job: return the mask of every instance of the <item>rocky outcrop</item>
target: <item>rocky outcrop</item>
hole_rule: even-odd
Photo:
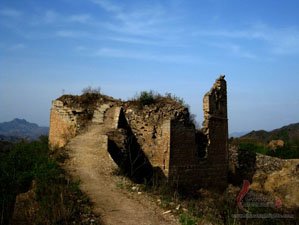
[[[268,156],[258,155],[257,160],[257,168],[255,173],[253,179],[251,186],[252,190],[263,192],[267,192],[269,195],[277,197],[281,199],[283,206],[290,209],[299,210],[299,194],[298,190],[299,184],[299,159],[287,160],[280,159]]]
[[[281,200],[284,207],[291,210],[299,210],[299,195],[298,191],[299,183],[299,159],[286,160],[259,154],[257,154],[253,157],[252,153],[247,153],[247,157],[240,157],[240,155],[244,154],[235,147],[230,147],[230,172],[233,177],[234,182],[239,181],[239,186],[243,180],[248,180],[251,182],[250,189],[258,193],[262,193],[267,195],[269,199],[275,199],[279,198]],[[251,158],[255,158],[254,163],[251,163]],[[252,156],[248,157],[248,154]]]
[[[285,144],[283,140],[271,140],[268,145],[268,149],[269,148],[274,151],[278,148],[283,148]]]

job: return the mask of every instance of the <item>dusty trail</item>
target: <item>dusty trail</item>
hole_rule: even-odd
[[[116,165],[109,156],[107,150],[107,136],[104,135],[106,127],[102,124],[93,124],[83,133],[72,139],[67,146],[68,152],[70,157],[64,165],[66,170],[75,178],[79,178],[81,182],[80,187],[82,191],[86,193],[94,204],[94,212],[100,215],[104,224],[105,225],[165,225],[163,224],[175,225],[179,224],[172,215],[169,214],[163,215],[163,210],[157,206],[154,202],[150,201],[146,195],[130,195],[126,190],[122,190],[116,186],[117,178],[111,174]]]

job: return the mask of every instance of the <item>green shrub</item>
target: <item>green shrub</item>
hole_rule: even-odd
[[[183,213],[181,214],[180,214],[179,218],[179,222],[183,225],[196,225],[198,221],[197,220],[196,218],[192,216],[187,213]]]
[[[289,144],[287,144],[283,147],[278,148],[275,150],[269,150],[267,153],[267,155],[284,159],[292,159],[299,158],[299,148],[297,146],[293,146]]]
[[[101,94],[101,89],[100,87],[94,88],[90,86],[87,87],[82,89],[82,94]]]
[[[170,99],[188,108],[190,107],[185,103],[184,99],[177,96],[173,94],[169,93],[165,93],[165,95],[162,95],[152,90],[149,91],[142,91],[133,98],[133,100],[139,102],[141,106],[149,105],[154,103],[164,98],[165,99]]]
[[[47,140],[42,140],[38,142],[27,143],[29,142],[22,142],[12,145],[10,149],[1,154],[0,163],[0,206],[1,212],[6,212],[0,215],[1,225],[8,223],[12,213],[12,209],[11,208],[14,204],[16,196],[20,193],[25,192],[28,190],[35,176],[34,169],[38,163],[39,165],[43,160],[47,151],[47,147],[45,149],[44,146],[47,146],[47,143],[43,143]]]
[[[276,150],[272,150],[268,148],[264,144],[246,143],[239,143],[239,149],[240,149],[253,152],[262,154],[274,157],[276,157],[284,159],[290,159],[299,158],[299,147],[296,142],[292,143],[291,142],[287,142],[284,147],[277,148]]]
[[[185,103],[184,99],[179,97],[174,94],[168,93],[169,92],[165,93],[165,97],[173,100],[179,103],[184,106],[189,106]]]
[[[239,145],[239,149],[240,149],[253,152],[262,154],[266,155],[267,154],[269,150],[266,146],[262,144],[246,143],[240,143]]]
[[[23,142],[15,144],[8,150],[0,149],[0,213],[0,225],[8,224],[12,214],[16,196],[20,193],[28,191],[34,179],[34,183],[35,199],[38,204],[38,208],[31,224],[55,225],[53,224],[70,224],[74,221],[80,220],[81,205],[77,203],[79,198],[83,204],[88,204],[88,198],[82,194],[79,188],[79,182],[73,182],[68,179],[54,158],[49,156],[50,152],[48,148],[48,141],[45,136],[38,141],[30,142]]]
[[[139,101],[140,105],[143,106],[153,104],[155,101],[156,97],[153,91],[142,91],[139,96],[138,95],[137,101]]]

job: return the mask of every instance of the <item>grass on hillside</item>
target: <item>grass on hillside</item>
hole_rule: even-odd
[[[272,150],[267,147],[266,145],[259,143],[248,143],[244,142],[246,143],[239,143],[239,148],[247,150],[266,155],[283,159],[292,159],[299,158],[299,145],[296,143],[287,143],[282,147],[277,148],[276,150]]]
[[[28,224],[41,224],[46,225],[63,224],[90,224],[89,217],[94,217],[91,212],[89,200],[80,190],[78,181],[72,181],[64,172],[59,165],[55,157],[51,156],[51,153],[48,148],[48,141],[47,137],[42,137],[39,141],[27,142],[25,141],[11,145],[8,147],[1,146],[0,153],[0,225],[8,224],[13,212],[14,204],[17,195],[30,190],[34,191],[34,197],[28,201],[35,203],[29,205],[34,208],[24,208],[24,214],[27,213],[27,217],[22,215]],[[95,218],[93,224],[98,224]],[[63,158],[58,154],[60,160]]]

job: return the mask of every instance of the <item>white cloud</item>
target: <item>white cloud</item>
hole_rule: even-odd
[[[103,0],[92,0],[90,1],[100,6],[101,8],[110,13],[111,17],[117,22],[113,23],[111,22],[103,24],[106,28],[115,32],[119,32],[133,35],[142,35],[155,34],[162,30],[159,30],[157,27],[167,20],[165,13],[165,9],[159,5],[152,5],[149,7],[144,6],[137,9],[132,8],[128,9],[128,8],[125,9],[119,5],[116,4],[109,1]]]
[[[78,23],[85,24],[89,23],[93,20],[90,14],[72,14],[66,15],[68,14],[63,14],[59,12],[52,10],[46,10],[40,15],[35,15],[31,22],[32,25],[41,26],[39,25],[57,24],[65,26],[70,24],[71,23]]]
[[[299,29],[289,28],[287,29],[275,30],[269,33],[269,41],[272,47],[272,52],[275,54],[283,55],[288,54],[299,54]]]
[[[90,34],[84,31],[72,30],[60,30],[56,32],[55,35],[59,37],[70,38],[75,38],[88,37],[89,35]]]
[[[43,20],[44,22],[48,23],[52,23],[57,21],[59,17],[58,13],[55,13],[57,12],[51,10],[47,10],[44,15]]]
[[[251,30],[203,30],[201,31],[197,31],[193,32],[193,36],[213,36],[227,38],[237,38],[256,39],[266,39],[266,37],[264,33],[259,31]]]
[[[88,22],[91,21],[92,17],[88,14],[74,14],[76,15],[72,15],[67,19],[71,22],[78,22],[83,24]]]
[[[2,16],[14,18],[19,18],[22,14],[22,12],[15,9],[9,8],[3,8],[5,9],[0,9],[0,15]]]
[[[163,45],[167,45],[167,43],[163,43],[152,40],[148,40],[143,38],[139,38],[123,37],[115,36],[113,37],[109,37],[106,39],[112,40],[118,42],[122,42],[131,44],[135,44],[150,45],[159,46]]]
[[[257,59],[257,56],[254,54],[242,48],[243,47],[239,45],[234,43],[222,42],[221,43],[217,42],[209,42],[207,44],[213,47],[224,49],[228,54],[231,54],[241,58],[253,59]]]
[[[100,6],[106,10],[107,11],[115,13],[119,13],[121,12],[121,8],[118,6],[108,1],[104,0],[92,0],[90,1]]]
[[[25,47],[26,46],[22,43],[19,43],[15,44],[9,47],[9,50],[15,51],[16,50],[24,49]]]
[[[82,51],[86,51],[89,49],[87,47],[83,46],[79,45],[81,46],[76,46],[75,49],[75,51],[84,52]]]
[[[194,36],[203,36],[214,37],[224,39],[235,39],[246,40],[250,41],[253,40],[260,41],[260,44],[264,46],[268,49],[268,53],[273,53],[278,55],[289,54],[299,54],[299,29],[294,27],[280,28],[276,28],[268,26],[264,24],[257,24],[253,26],[246,29],[240,30],[227,30],[223,29],[219,30],[207,30],[197,31],[192,34]]]
[[[118,58],[123,58],[140,60],[153,61],[172,63],[197,63],[200,61],[197,56],[184,55],[166,54],[145,52],[128,50],[126,49],[106,48],[100,48],[95,54],[95,56],[105,57]]]

